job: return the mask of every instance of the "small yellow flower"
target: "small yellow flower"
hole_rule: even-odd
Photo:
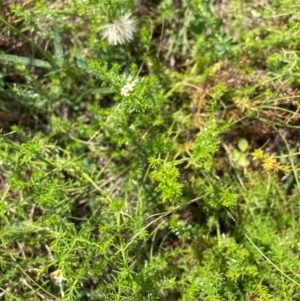
[[[262,159],[264,157],[264,153],[262,149],[255,149],[253,153],[251,154],[253,155],[255,159]]]
[[[277,172],[279,169],[279,164],[276,159],[272,156],[265,156],[263,160],[263,164],[262,165],[264,169],[264,170],[268,171],[272,171]]]
[[[286,174],[288,174],[291,170],[291,166],[287,164],[282,164],[284,165],[280,165],[279,169],[285,173]]]
[[[243,112],[245,112],[246,110],[246,112],[251,110],[251,106],[249,102],[249,99],[246,97],[242,98],[238,98],[238,97],[234,99],[234,102],[239,109]]]

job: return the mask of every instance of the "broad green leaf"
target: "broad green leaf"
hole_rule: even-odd
[[[76,63],[77,67],[87,72],[90,72],[88,62],[80,58],[76,57],[74,58],[75,62],[75,65]]]
[[[0,54],[0,61],[3,61],[7,63],[11,63],[18,64],[26,66],[34,66],[36,67],[48,69],[52,69],[52,68],[51,64],[46,61],[38,59],[31,59],[31,58],[14,55],[6,54]]]
[[[54,36],[53,39],[54,43],[54,47],[56,62],[59,67],[62,67],[64,64],[64,57],[62,45],[60,36],[58,30],[57,24],[55,22],[53,32]]]
[[[117,91],[113,88],[109,87],[104,87],[96,89],[91,92],[93,94],[103,94],[103,95],[115,93],[113,92]]]
[[[249,145],[246,139],[242,138],[240,140],[239,138],[238,144],[238,148],[239,148],[241,152],[245,152],[247,149]]]

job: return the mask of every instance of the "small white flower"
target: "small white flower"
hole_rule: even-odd
[[[132,82],[128,82],[121,88],[121,92],[120,92],[123,97],[128,97],[130,95],[134,88],[137,82],[137,79]]]
[[[57,270],[55,271],[50,274],[51,278],[55,280],[57,283],[61,284],[62,282],[67,280],[63,275],[61,271]]]
[[[135,20],[134,18],[130,18],[131,16],[130,14],[126,14],[113,21],[112,23],[104,25],[103,27],[104,31],[102,34],[102,39],[107,39],[109,44],[115,45],[120,44],[124,44],[124,43],[133,39],[133,34],[136,30],[135,24]]]

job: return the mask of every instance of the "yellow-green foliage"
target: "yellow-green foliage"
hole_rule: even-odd
[[[299,57],[299,3],[290,0],[264,1],[213,1],[187,0],[135,1],[131,0],[95,1],[52,1],[4,1],[0,6],[0,52],[0,299],[7,300],[119,301],[132,300],[159,301],[238,300],[300,300],[299,228]]]

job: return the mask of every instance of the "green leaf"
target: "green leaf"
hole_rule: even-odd
[[[54,47],[56,62],[59,67],[62,67],[64,64],[64,57],[62,45],[60,36],[58,30],[57,24],[55,22],[53,32],[54,35],[53,38],[54,43]]]
[[[241,167],[245,167],[249,165],[249,160],[247,158],[246,154],[245,154],[240,151],[236,149],[234,149],[233,152],[233,157],[237,164]]]
[[[247,149],[249,145],[246,139],[242,138],[240,140],[239,138],[238,144],[238,148],[239,148],[241,152],[245,152]]]
[[[87,72],[90,72],[89,66],[87,61],[84,60],[80,58],[76,57],[74,58],[75,62],[75,65],[76,63],[77,67]]]
[[[113,88],[109,87],[104,87],[102,88],[95,89],[90,93],[95,94],[100,94],[104,95],[111,94],[117,91]]]
[[[14,55],[6,54],[0,54],[0,61],[5,61],[3,62],[10,63],[19,64],[25,66],[33,66],[41,68],[49,69],[53,69],[52,68],[51,64],[46,61],[38,59],[31,59],[31,58]]]

